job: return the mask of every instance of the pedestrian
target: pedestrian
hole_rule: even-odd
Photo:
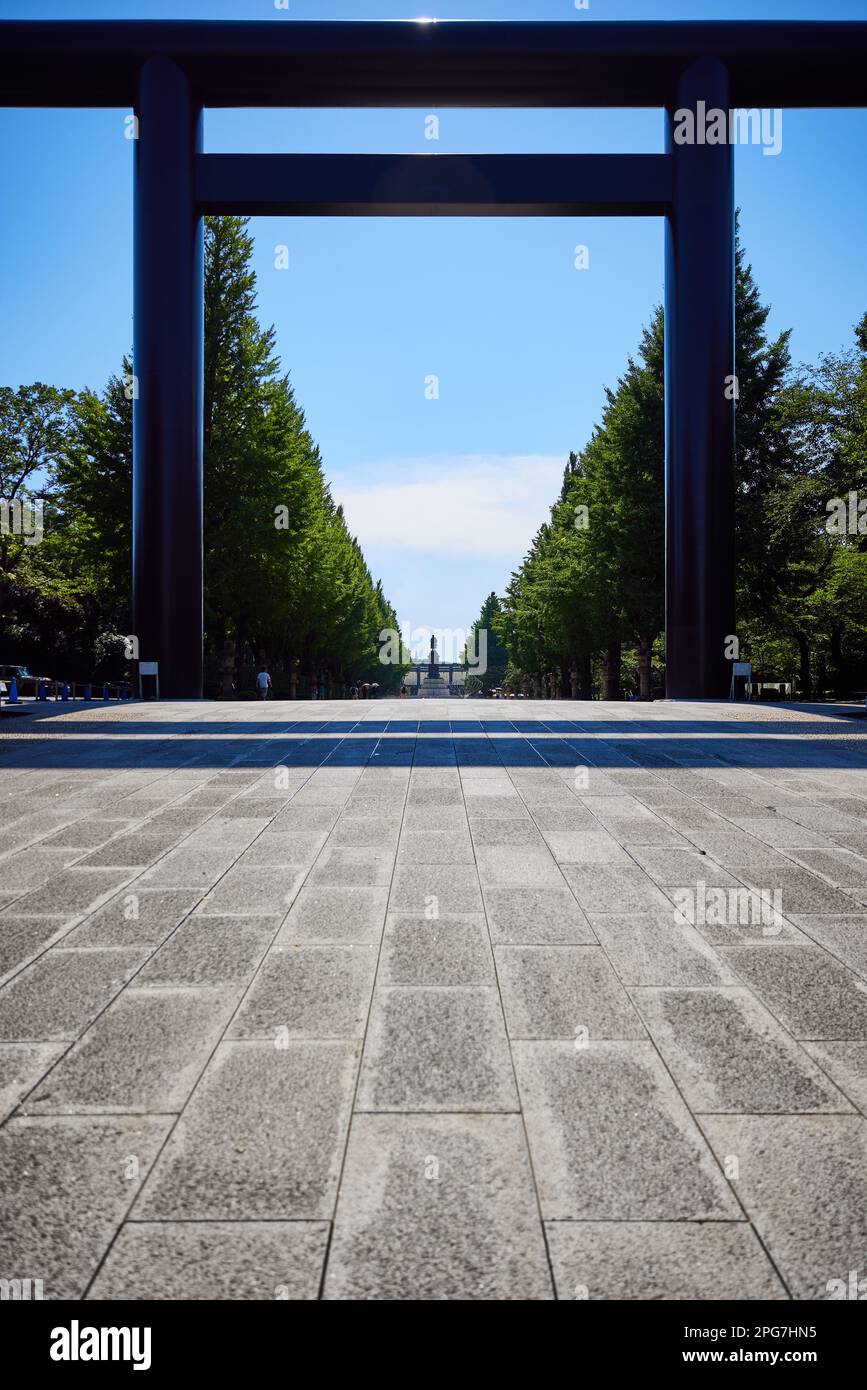
[[[351,690],[351,698],[354,700],[359,698],[359,690],[357,684],[353,683]]]
[[[264,663],[256,678],[256,683],[260,699],[267,700],[269,697],[272,681]]]
[[[402,685],[400,689],[400,698],[407,698],[407,689],[406,685]]]

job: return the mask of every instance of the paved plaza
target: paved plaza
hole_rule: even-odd
[[[830,1299],[867,1276],[867,722],[803,708],[687,704],[382,700],[368,703],[168,703],[36,712],[0,721],[0,1201],[0,1278],[40,1280],[45,1299]]]

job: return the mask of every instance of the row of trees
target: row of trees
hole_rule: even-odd
[[[738,239],[736,270],[736,369],[738,384],[736,450],[737,633],[741,660],[751,660],[758,676],[795,680],[804,698],[829,692],[840,698],[867,687],[867,314],[861,319],[849,350],[822,357],[816,366],[793,368],[787,331],[772,339],[767,332],[768,314]],[[490,594],[476,626],[490,626],[505,650],[505,662],[486,684],[507,684],[534,694],[615,698],[624,690],[646,698],[664,685],[664,332],[663,309],[656,308],[616,388],[607,390],[601,421],[583,451],[569,455],[559,496],[502,598]]]
[[[204,461],[205,483],[205,631],[206,693],[252,690],[255,663],[267,660],[277,693],[342,692],[352,681],[376,681],[385,689],[399,686],[404,668],[382,666],[377,659],[379,631],[397,627],[396,617],[329,492],[320,456],[274,350],[274,330],[258,324],[251,240],[245,218],[206,219]],[[102,393],[61,390],[42,384],[0,390],[0,498],[44,506],[41,542],[5,527],[0,541],[0,660],[72,680],[122,673],[125,636],[133,632],[130,605],[133,369],[127,360]]]

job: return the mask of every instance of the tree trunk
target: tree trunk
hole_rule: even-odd
[[[621,643],[618,641],[610,645],[607,650],[604,663],[604,700],[617,701],[621,698],[620,687],[621,665]]]
[[[796,636],[799,652],[799,692],[801,696],[810,699],[813,694],[813,689],[810,665],[810,652],[806,636],[799,632]]]
[[[653,638],[648,636],[641,641],[638,651],[639,699],[643,701],[650,701],[652,697],[652,656]]]
[[[588,652],[580,658],[578,665],[580,690],[580,699],[590,701],[593,697],[593,675],[591,654]]]
[[[831,682],[835,697],[839,700],[843,700],[848,692],[848,684],[842,641],[842,627],[838,624],[834,624],[831,629],[830,639]]]

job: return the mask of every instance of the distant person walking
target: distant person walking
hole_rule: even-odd
[[[351,699],[359,699],[359,690],[357,684],[353,684],[351,688]]]
[[[260,700],[268,700],[272,684],[270,675],[264,665],[257,675],[256,682]]]

